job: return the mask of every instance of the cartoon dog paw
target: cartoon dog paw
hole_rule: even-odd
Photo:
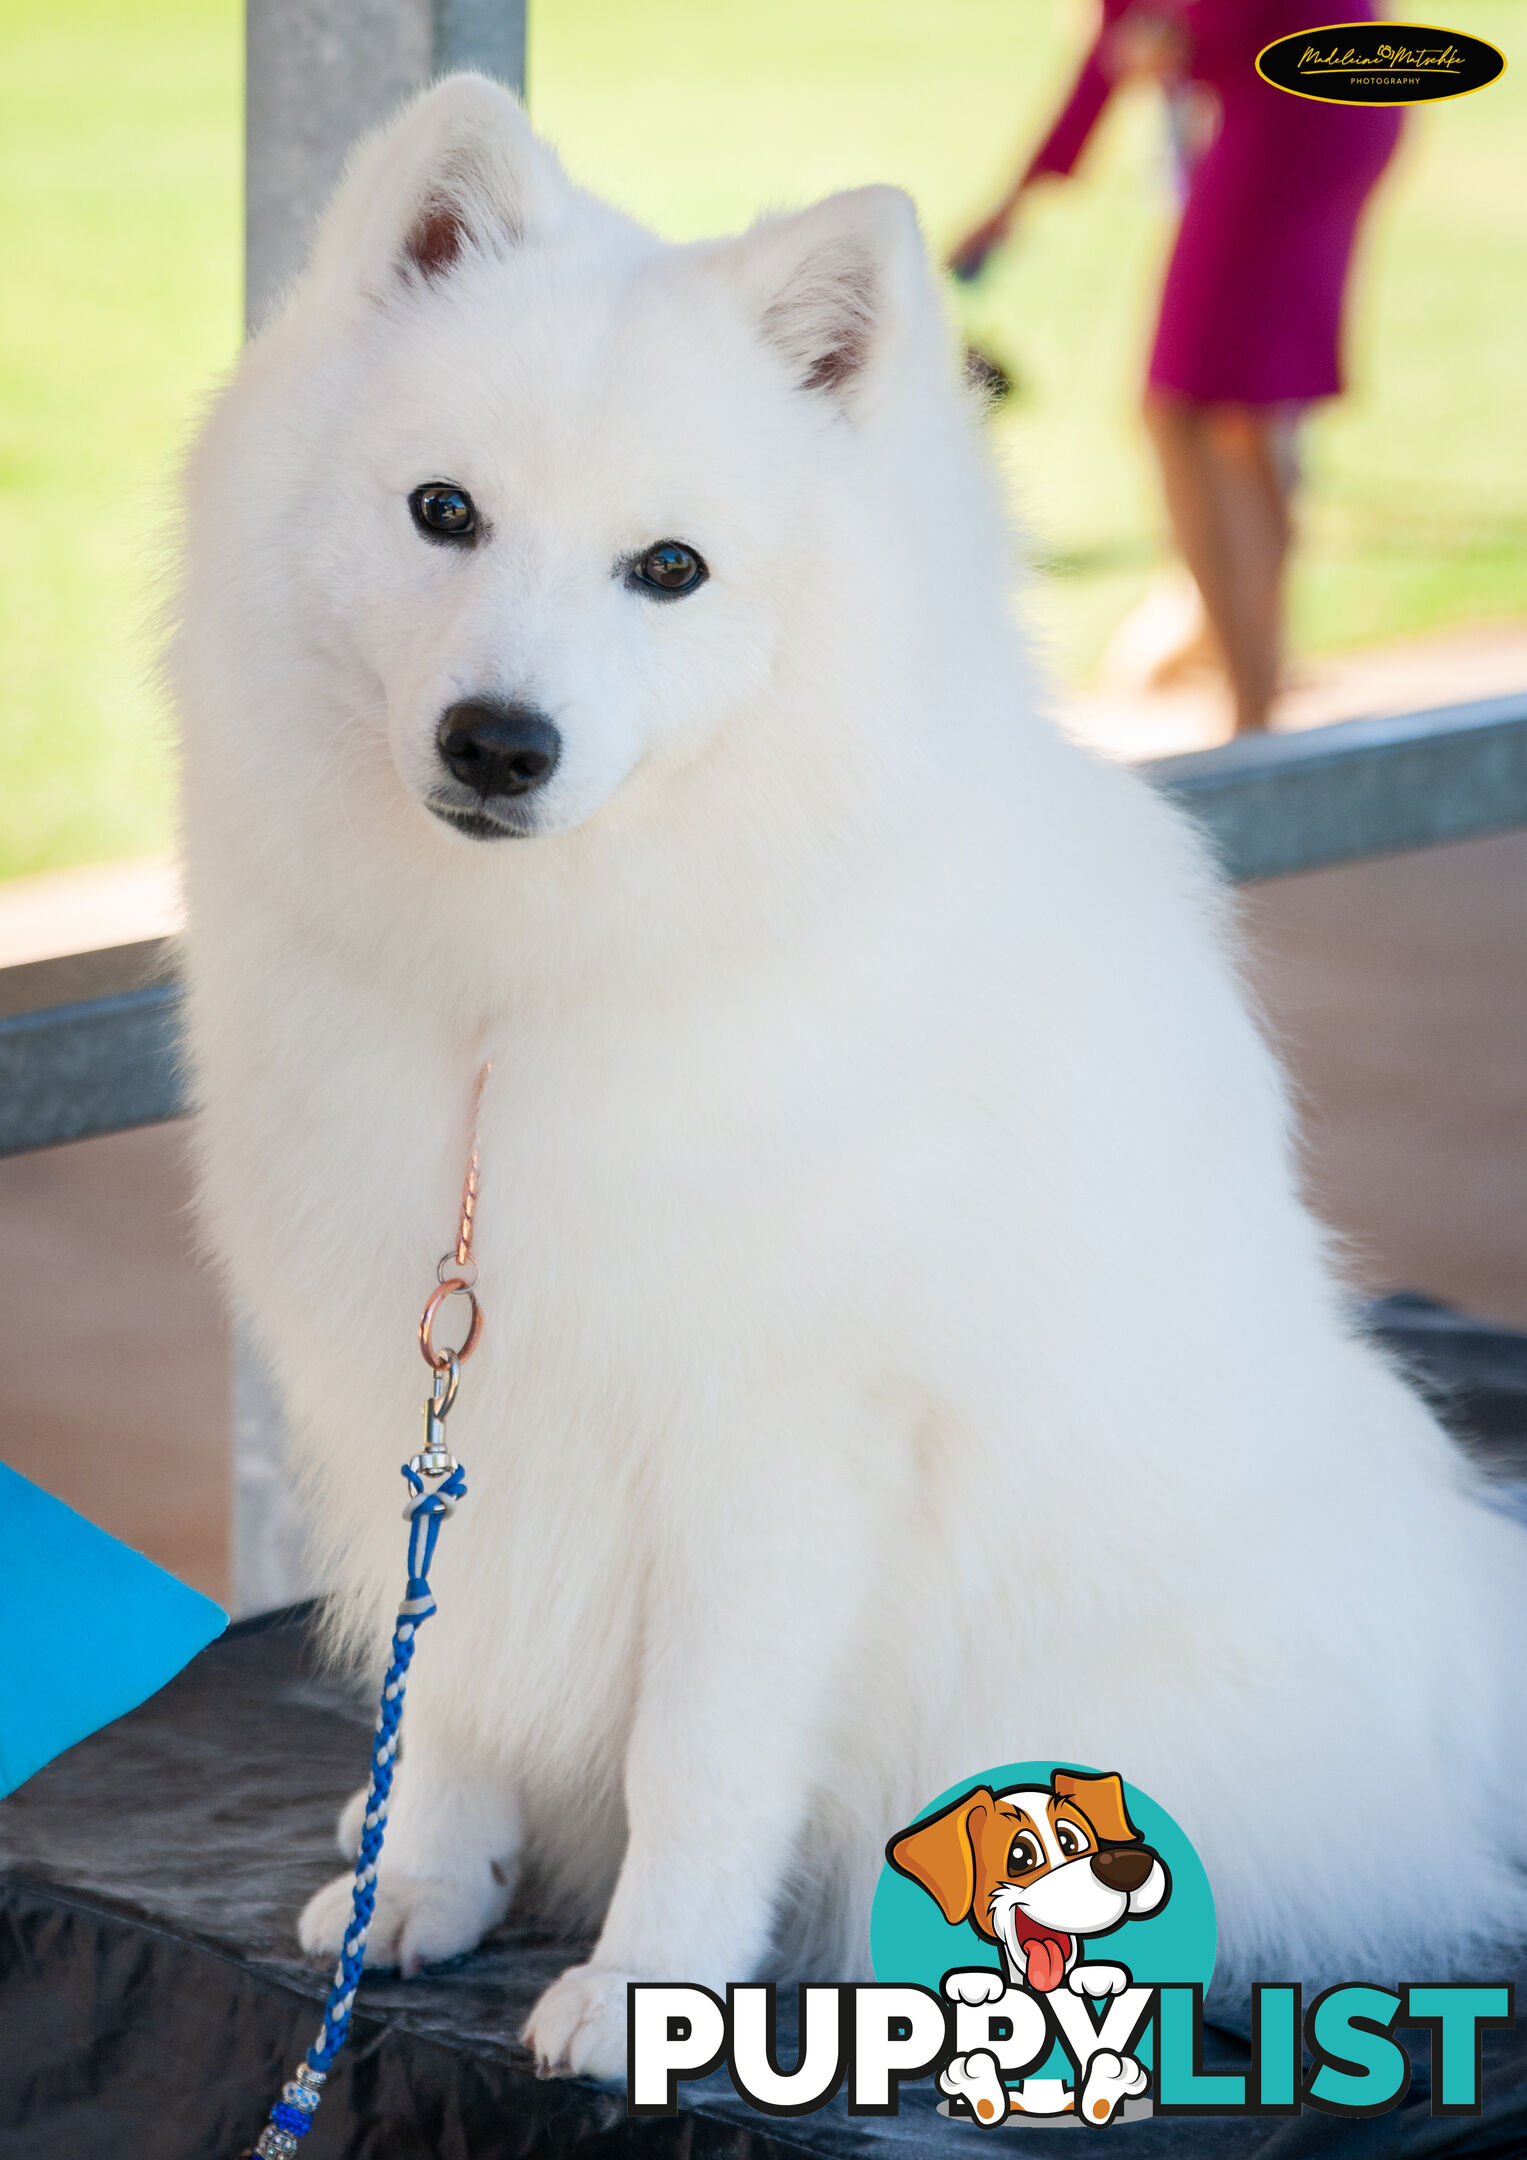
[[[996,2126],[1005,2120],[1009,2111],[1009,2092],[1001,2078],[995,2056],[987,2050],[977,2049],[964,2056],[955,2056],[939,2075],[938,2086],[948,2097],[965,2099],[975,2120],[989,2126]]]
[[[1110,2050],[1101,2050],[1091,2059],[1078,2111],[1086,2121],[1101,2125],[1109,2121],[1120,2102],[1143,2092],[1148,2086],[1148,2074],[1143,2065],[1132,2057],[1122,2057]]]
[[[947,1998],[957,2003],[973,2007],[1000,2000],[1007,1989],[1007,1982],[1003,1974],[995,1969],[983,1967],[954,1971],[946,1975],[942,1983],[942,1990]]]
[[[1125,1968],[1116,1964],[1098,1963],[1074,1967],[1066,1983],[1072,1993],[1096,1999],[1122,1994],[1131,1983],[1131,1976]]]

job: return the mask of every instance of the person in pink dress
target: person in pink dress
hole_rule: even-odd
[[[1189,163],[1183,214],[1166,276],[1148,371],[1144,408],[1175,536],[1196,585],[1231,688],[1237,733],[1264,729],[1278,682],[1299,420],[1310,404],[1342,392],[1341,329],[1353,247],[1364,206],[1396,146],[1402,118],[1395,108],[1331,106],[1280,92],[1256,74],[1255,57],[1269,42],[1319,23],[1318,7],[1305,0],[1104,0],[1099,34],[1051,131],[996,210],[951,253],[954,274],[970,277],[1007,234],[1023,192],[1039,178],[1070,173],[1117,80],[1146,72],[1179,89],[1211,94],[1218,117],[1210,141]],[[1342,20],[1376,19],[1368,0],[1344,0]]]

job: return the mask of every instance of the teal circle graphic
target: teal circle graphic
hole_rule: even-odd
[[[1164,1808],[1126,1779],[1122,1780],[1128,1812],[1145,1843],[1157,1851],[1171,1876],[1170,1896],[1157,1912],[1082,1943],[1078,1962],[1122,1963],[1141,1985],[1201,1982],[1206,1990],[1216,1961],[1217,1930],[1213,1896],[1205,1869],[1185,1834]],[[886,1861],[881,1871],[871,1915],[871,1959],[876,1981],[920,1985],[937,1992],[944,1975],[953,1969],[1002,1968],[1001,1952],[966,1923],[949,1924],[932,1896]],[[1048,1787],[1055,1769],[1093,1776],[1103,1774],[1091,1766],[1067,1762],[1023,1761],[973,1773],[934,1798],[912,1820],[933,1816],[978,1786],[999,1794],[1016,1786]],[[1151,2054],[1149,2031],[1136,2053],[1149,2065]],[[1060,2075],[1060,2060],[1054,2057],[1040,2075]]]

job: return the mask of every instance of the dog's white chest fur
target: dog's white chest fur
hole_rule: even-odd
[[[504,1913],[520,1867],[541,1900],[603,1927],[595,1957],[552,1989],[531,2027],[543,2058],[576,2069],[620,2067],[627,1973],[724,1984],[777,1962],[845,1978],[864,1968],[867,1905],[885,1837],[944,1786],[1018,1757],[1116,1764],[1178,1816],[1207,1863],[1219,1906],[1223,1973],[1427,1970],[1527,1916],[1511,1857],[1520,1782],[1521,1537],[1479,1501],[1428,1414],[1343,1323],[1338,1287],[1294,1186],[1281,1081],[1238,992],[1213,878],[1189,832],[1137,782],[1059,739],[1007,614],[1005,541],[908,205],[872,189],[706,248],[669,249],[572,188],[503,95],[470,78],[443,84],[358,157],[286,313],[251,349],[192,463],[176,680],[185,720],[193,1023],[207,1230],[281,1374],[324,1565],[353,1639],[380,1640],[399,1566],[396,1477],[423,1371],[410,1342],[422,1288],[451,1227],[472,1073],[492,1050],[478,1241],[488,1328],[452,1427],[473,1485],[436,1570],[441,1610],[420,1650],[372,1954],[410,1964],[463,1949]],[[1445,1824],[1418,1900],[1398,1862],[1421,1823]],[[303,1918],[310,1948],[333,1945],[345,1893],[331,1885]],[[502,775],[538,741],[557,747],[535,784]],[[648,574],[686,560],[705,571],[677,593]],[[460,532],[430,528],[420,498],[444,500]]]

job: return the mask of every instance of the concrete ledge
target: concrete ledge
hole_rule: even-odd
[[[1242,738],[1215,749],[1151,761],[1140,768],[1207,827],[1229,878],[1239,882],[1505,830],[1527,823],[1527,690],[1517,694],[1390,718],[1353,720],[1299,733]]]
[[[173,978],[175,942],[156,940],[0,970],[0,1156],[165,1120],[183,1114],[185,1104],[178,1050],[180,988]]]

